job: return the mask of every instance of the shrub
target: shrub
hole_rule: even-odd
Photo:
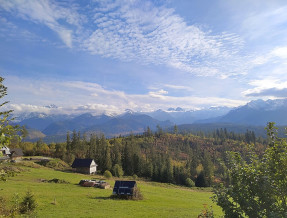
[[[67,181],[62,179],[55,178],[51,180],[46,181],[49,183],[55,183],[63,184],[67,184],[71,183]]]
[[[213,210],[211,205],[209,208],[208,208],[206,204],[204,204],[204,208],[200,214],[199,213],[198,218],[214,218],[214,215]]]
[[[113,168],[112,169],[113,175],[117,177],[122,177],[124,173],[122,168],[119,164],[115,164]]]
[[[7,208],[6,199],[4,199],[1,195],[0,198],[0,217],[4,216],[2,217],[9,216],[9,214],[10,216],[9,209]]]
[[[20,213],[24,214],[33,212],[37,206],[37,204],[33,194],[29,191],[28,190],[23,200],[20,205]]]
[[[64,170],[70,167],[69,166],[69,165],[63,161],[58,159],[53,159],[55,160],[51,160],[45,163],[45,166],[51,168],[58,170]]]
[[[104,177],[108,179],[111,178],[112,178],[112,173],[110,171],[106,170],[103,175],[104,175]]]
[[[21,203],[20,202],[20,198],[18,194],[19,193],[16,193],[14,194],[12,199],[11,204],[7,203],[6,199],[0,196],[0,217],[18,217],[19,214],[27,214],[31,215],[32,211],[33,213],[37,205],[33,195],[29,190]]]
[[[143,197],[139,188],[138,187],[134,187],[133,190],[132,200],[143,200]]]
[[[17,175],[17,173],[21,173],[19,172],[24,171],[22,169],[17,167],[11,166],[6,166],[1,168],[0,169],[0,181],[7,181],[8,176],[9,177],[12,177]]]
[[[185,180],[185,185],[188,187],[194,187],[195,185],[194,181],[192,179],[188,178]]]
[[[139,178],[138,177],[135,173],[133,176],[134,181],[135,180]]]

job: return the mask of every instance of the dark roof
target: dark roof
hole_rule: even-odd
[[[22,149],[20,148],[12,148],[14,149],[10,149],[11,155],[12,157],[23,156],[24,155]]]
[[[136,186],[136,181],[125,181],[117,180],[115,183],[114,187],[121,187],[134,188],[132,187]]]
[[[90,167],[93,160],[94,159],[80,159],[76,158],[73,163],[72,166],[72,168],[85,167]]]
[[[123,181],[117,180],[115,183],[113,190],[113,194],[120,195],[133,195],[133,188],[137,186],[136,181]]]

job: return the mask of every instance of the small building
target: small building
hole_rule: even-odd
[[[116,195],[120,195],[131,196],[133,195],[133,191],[137,186],[137,185],[136,181],[123,181],[117,180],[115,183],[113,190],[113,194]]]
[[[10,149],[10,153],[12,154],[9,155],[12,160],[16,160],[21,159],[24,154],[23,153],[22,149],[20,148],[14,148]]]
[[[80,159],[76,158],[73,163],[72,166],[72,168],[74,168],[76,172],[86,174],[95,174],[97,170],[97,166],[98,166],[93,159]]]
[[[4,147],[0,148],[0,152],[4,155],[2,156],[9,156],[11,154],[10,150],[7,146],[3,146]]]

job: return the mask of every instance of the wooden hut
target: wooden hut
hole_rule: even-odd
[[[131,196],[133,195],[133,191],[137,186],[136,181],[123,181],[117,180],[115,183],[113,190],[113,194],[116,195],[120,195]]]
[[[10,158],[13,160],[18,160],[22,158],[23,154],[23,152],[21,148],[12,148],[14,149],[10,149],[11,155],[10,153]]]
[[[95,174],[97,170],[97,166],[98,166],[93,159],[80,159],[76,158],[73,163],[72,166],[72,168],[74,168],[76,172],[86,174]]]

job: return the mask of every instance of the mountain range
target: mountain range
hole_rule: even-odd
[[[262,133],[263,127],[270,121],[274,122],[278,125],[287,125],[287,99],[266,100],[258,100],[252,101],[244,105],[236,108],[220,107],[212,107],[207,109],[197,110],[191,110],[187,111],[181,108],[170,108],[166,111],[162,110],[158,110],[151,112],[134,112],[130,110],[123,114],[115,116],[106,115],[104,114],[95,116],[89,113],[77,115],[69,115],[63,114],[59,115],[50,115],[39,113],[22,114],[17,117],[17,123],[24,126],[28,129],[29,135],[28,140],[35,140],[38,138],[52,139],[58,141],[64,141],[66,136],[67,132],[80,131],[88,135],[93,134],[105,134],[106,137],[112,137],[122,135],[127,135],[131,133],[143,133],[148,127],[154,132],[158,126],[164,129],[170,128],[176,124],[181,131],[193,129],[198,129],[202,128],[211,130],[217,127],[223,126],[232,127],[232,130],[244,131],[248,128],[257,130]]]

